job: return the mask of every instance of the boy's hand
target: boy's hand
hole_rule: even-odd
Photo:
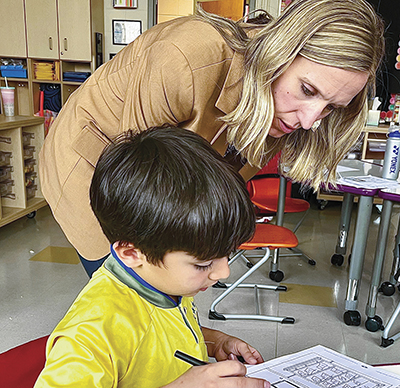
[[[233,361],[229,360],[224,362],[213,363],[202,366],[191,367],[189,370],[173,382],[164,387],[165,388],[185,387],[196,388],[196,387],[203,388],[211,387],[216,388],[270,388],[270,383],[265,380],[245,377],[246,371],[246,367],[238,361]]]
[[[242,357],[247,364],[258,364],[263,362],[263,358],[257,350],[240,339],[226,334],[222,332],[215,330],[202,327],[203,334],[209,351],[209,356],[214,357],[217,361],[230,360],[237,360],[238,357]]]
[[[244,359],[245,363],[255,365],[253,364],[258,364],[264,361],[260,353],[256,349],[249,345],[245,342],[235,337],[227,336],[227,338],[215,347],[215,357],[217,361],[220,361],[228,359],[231,360],[236,360],[240,356]]]

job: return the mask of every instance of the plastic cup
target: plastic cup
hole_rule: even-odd
[[[376,126],[380,125],[379,124],[380,117],[381,111],[377,110],[369,110],[368,115],[367,121],[367,125]]]
[[[5,116],[14,116],[14,102],[15,88],[13,87],[2,87],[0,88],[1,94],[1,96],[3,104],[3,108]]]

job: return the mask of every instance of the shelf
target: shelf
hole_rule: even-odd
[[[23,208],[10,208],[6,206],[2,207],[2,217],[0,220],[0,227],[4,226],[23,217],[24,216],[37,210],[47,205],[47,203],[44,199],[38,198],[34,198],[30,200],[29,199],[27,207]]]
[[[39,151],[43,145],[44,137],[44,119],[40,117],[30,116],[22,116],[6,117],[0,114],[0,135],[4,141],[0,142],[0,150],[5,159],[2,159],[3,167],[2,182],[2,195],[0,205],[0,226],[5,225],[46,205],[46,201],[44,199],[40,189],[40,183],[38,177],[38,168],[37,163]],[[31,190],[32,197],[28,199],[28,190]],[[27,169],[29,165],[29,172]]]
[[[7,77],[7,82],[28,82],[28,78]],[[5,81],[5,77],[0,77],[0,81],[1,80]]]

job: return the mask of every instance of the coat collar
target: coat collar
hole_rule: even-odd
[[[234,52],[229,70],[220,94],[216,102],[215,106],[224,113],[227,114],[233,111],[237,106],[240,100],[242,93],[243,84],[244,68],[244,59],[243,55],[238,53]]]

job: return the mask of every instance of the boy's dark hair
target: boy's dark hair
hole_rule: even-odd
[[[227,256],[241,244],[252,237],[255,227],[255,214],[243,179],[211,146],[206,140],[191,131],[174,127],[154,127],[138,134],[129,131],[118,138],[104,150],[96,166],[90,189],[91,206],[105,234],[110,242],[131,243],[146,255],[148,261],[154,264],[161,263],[166,253],[174,251],[184,251],[200,260],[208,260]]]

